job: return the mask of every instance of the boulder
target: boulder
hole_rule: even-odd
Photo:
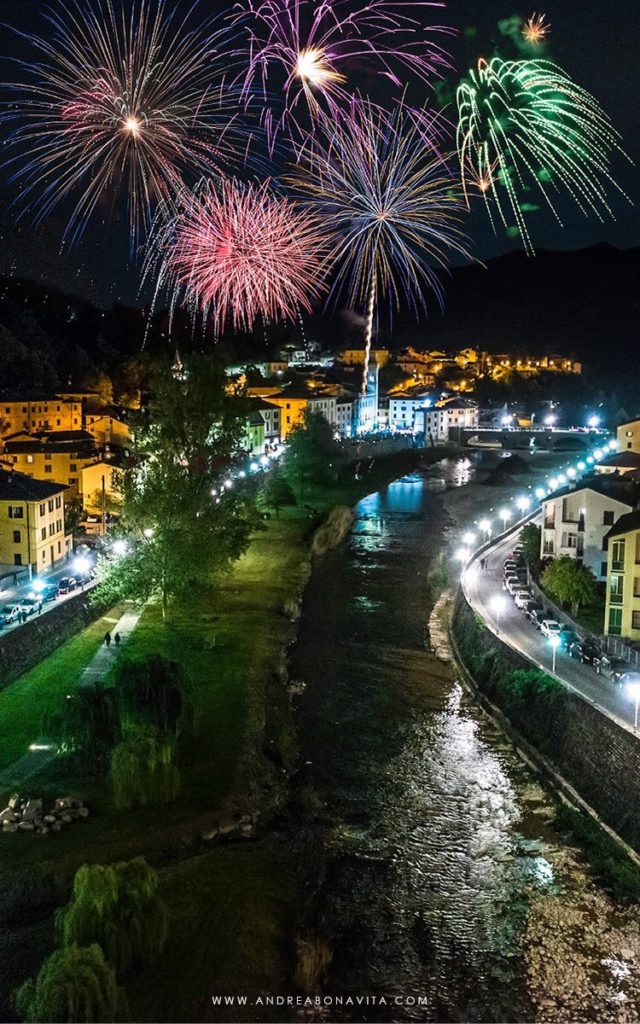
[[[28,799],[23,809],[22,816],[24,821],[31,821],[42,817],[43,806],[42,799]]]
[[[80,806],[78,809],[78,816],[82,818],[86,818],[89,814],[90,813],[88,808],[84,806]]]
[[[6,807],[0,814],[0,823],[9,822],[15,820],[16,816],[12,808]]]
[[[18,824],[14,822],[4,821],[2,827],[3,832],[12,833],[17,832],[18,828]]]
[[[17,806],[20,801],[20,798],[18,794],[13,794],[9,799],[8,803],[8,807],[13,809]]]
[[[35,831],[35,826],[33,821],[20,821],[18,824],[18,829],[21,831]]]

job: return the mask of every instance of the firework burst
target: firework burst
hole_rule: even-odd
[[[247,185],[227,178],[218,184],[203,181],[193,192],[185,188],[166,219],[159,213],[159,228],[151,244],[145,272],[155,277],[160,291],[169,291],[172,307],[183,301],[209,321],[219,334],[230,323],[234,329],[250,330],[258,316],[273,322],[285,317],[295,319],[301,307],[309,312],[321,293],[327,265],[328,237],[318,217],[290,199],[274,195],[268,182]]]
[[[321,109],[325,112],[332,110],[337,102],[350,97],[349,76],[358,67],[374,68],[397,85],[405,85],[401,78],[409,73],[428,83],[451,67],[447,52],[431,40],[432,34],[453,31],[443,26],[425,27],[416,16],[421,8],[443,8],[444,2],[371,0],[354,4],[353,0],[240,0],[235,6],[232,18],[235,27],[246,34],[247,45],[236,53],[248,62],[243,87],[250,90],[259,79],[263,89],[275,91],[276,82],[284,89],[285,121],[295,124],[302,106],[314,119]],[[276,128],[270,108],[266,114],[272,130]]]
[[[548,35],[550,30],[550,26],[546,21],[545,14],[538,14],[534,13],[523,26],[522,33],[524,40],[534,46],[537,46],[544,42]]]
[[[349,119],[324,123],[324,129],[301,148],[293,184],[326,223],[336,239],[330,258],[337,273],[329,298],[345,290],[349,304],[366,308],[364,390],[373,331],[374,314],[378,304],[386,299],[393,310],[404,298],[415,314],[427,308],[427,294],[432,291],[440,304],[444,297],[436,270],[447,266],[450,252],[468,256],[465,237],[461,230],[462,193],[437,148],[435,129],[428,131],[428,118],[419,118],[399,105],[391,115],[361,101],[353,104]]]
[[[239,96],[225,81],[220,49],[227,34],[214,31],[211,22],[191,30],[187,24],[193,8],[182,18],[166,14],[164,0],[136,0],[129,6],[122,0],[66,0],[48,11],[49,33],[25,37],[36,53],[34,63],[20,63],[21,82],[6,86],[11,95],[0,116],[13,127],[8,143],[13,176],[22,183],[22,200],[40,221],[65,199],[75,202],[64,236],[73,242],[81,233],[89,216],[110,197],[113,203],[123,191],[127,196],[133,248],[141,230],[149,226],[154,206],[182,185],[184,174],[216,173],[245,159],[249,133],[238,117]]]
[[[611,176],[610,160],[613,149],[620,150],[619,139],[607,116],[592,95],[577,85],[556,64],[540,60],[504,61],[495,57],[490,63],[482,59],[457,90],[458,122],[457,139],[463,186],[468,201],[469,183],[483,183],[482,193],[495,228],[495,212],[506,228],[510,211],[528,252],[534,252],[519,196],[521,191],[539,193],[560,223],[552,195],[566,189],[584,214],[594,213],[602,221],[605,213],[611,214],[606,194],[607,183],[620,190]]]

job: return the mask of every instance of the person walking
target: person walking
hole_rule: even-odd
[[[111,641],[111,635],[109,631],[108,630],[105,634],[104,640],[107,647],[110,647]]]
[[[117,631],[114,635],[114,642],[117,649],[120,645],[121,639],[120,635]]]

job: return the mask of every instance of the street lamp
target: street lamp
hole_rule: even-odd
[[[535,494],[536,499],[540,501],[546,496],[546,492],[544,488],[540,487],[536,489]]]
[[[491,607],[495,614],[496,618],[496,634],[499,635],[500,631],[500,616],[504,611],[506,607],[506,600],[503,595],[497,594],[491,598]]]
[[[555,424],[556,420],[556,416],[552,414],[551,415],[547,415],[544,420],[545,425],[549,427],[551,427]]]
[[[592,415],[588,421],[588,426],[592,429],[596,429],[599,424],[600,420],[597,415]]]
[[[485,540],[491,532],[491,523],[489,519],[483,518],[478,522],[478,526],[481,531],[485,536]]]
[[[115,541],[112,546],[112,550],[114,554],[118,556],[122,556],[126,554],[128,549],[127,544],[125,540],[120,539]]]
[[[557,649],[560,643],[560,636],[552,636],[549,638],[552,648],[552,675],[556,676],[555,675],[556,671],[556,655]]]
[[[458,561],[463,564],[469,559],[470,553],[470,549],[466,547],[460,547],[457,551],[454,557]]]
[[[601,449],[597,449],[593,452],[593,456],[596,461],[602,460],[603,456],[603,452]]]
[[[586,468],[586,466],[585,462],[581,461],[580,460],[577,464],[577,468],[580,472],[584,472]]]
[[[556,490],[558,486],[558,482],[557,478],[553,477],[548,480],[550,491],[555,491]]]
[[[521,513],[523,513],[529,509],[531,503],[529,498],[526,496],[521,496],[516,499],[516,506]]]
[[[463,535],[462,540],[463,544],[467,547],[471,547],[475,544],[476,538],[474,534],[470,532],[467,532]]]
[[[573,467],[569,467],[566,472],[567,477],[570,479],[574,479],[576,476],[576,471]]]
[[[498,517],[502,519],[503,531],[506,529],[506,525],[512,514],[510,510],[506,508],[502,508],[498,513]]]
[[[634,730],[638,732],[638,724],[640,700],[640,679],[636,678],[628,683],[627,689],[635,704],[634,725]]]

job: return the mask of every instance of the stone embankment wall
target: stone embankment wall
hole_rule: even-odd
[[[458,654],[480,691],[505,713],[514,726],[552,765],[604,822],[636,850],[640,852],[640,739],[570,691],[560,687],[551,704],[541,696],[531,696],[520,704],[507,699],[508,690],[503,684],[505,676],[517,669],[532,670],[531,664],[487,629],[459,591],[456,600],[452,622],[452,631]]]
[[[85,591],[76,595],[38,615],[32,616],[24,625],[0,635],[0,689],[36,665],[63,643],[100,616],[106,610],[92,593]]]

